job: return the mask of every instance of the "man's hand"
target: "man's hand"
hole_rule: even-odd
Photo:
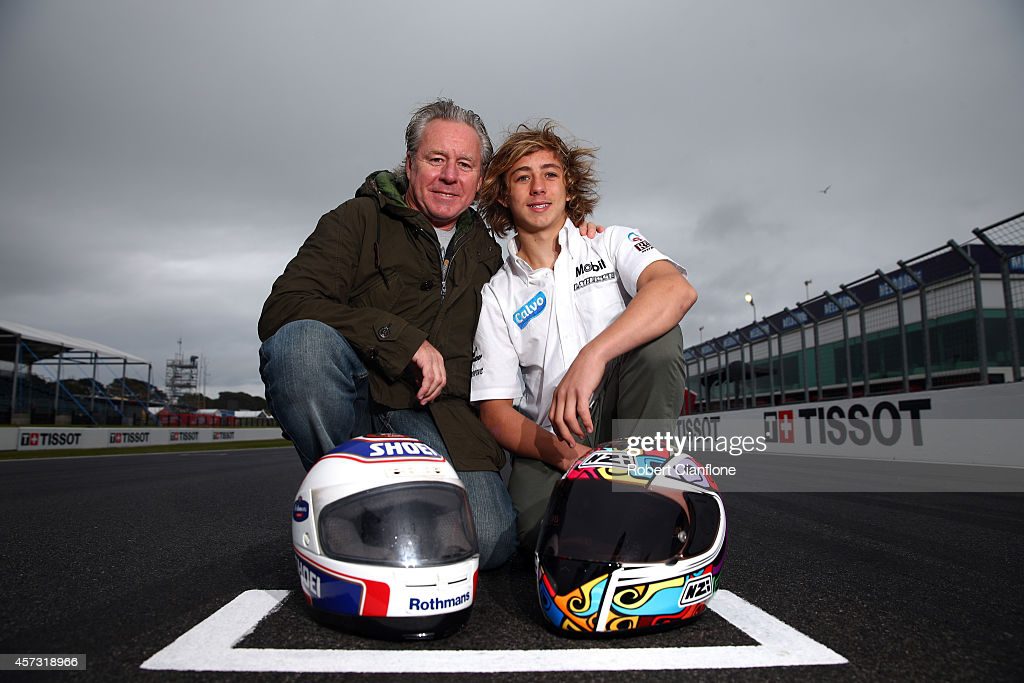
[[[512,451],[516,456],[538,460],[560,471],[564,472],[581,456],[589,452],[590,446],[574,442],[566,443],[516,410],[511,399],[492,399],[479,402],[481,420],[502,447]]]
[[[599,225],[585,220],[578,228],[581,236],[593,239],[598,234],[604,232],[606,226]]]
[[[443,358],[439,351],[428,342],[424,340],[410,361],[420,370],[422,378],[420,389],[417,393],[417,397],[421,405],[425,405],[438,397],[442,389],[446,384],[446,372]]]
[[[603,377],[607,362],[597,357],[585,347],[573,362],[554,392],[548,416],[556,435],[568,445],[575,444],[575,437],[582,438],[593,431],[593,422],[590,410],[590,402]],[[582,419],[582,429],[580,423],[577,418]]]

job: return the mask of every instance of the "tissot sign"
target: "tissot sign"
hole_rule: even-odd
[[[1020,445],[1024,440],[1024,383],[1019,383],[919,392],[813,403],[791,404],[680,417],[676,424],[679,435],[706,433],[718,436],[763,436],[769,453],[792,455],[818,455],[886,460],[1024,466]],[[757,457],[757,453],[746,453],[739,457]]]
[[[849,403],[827,403],[802,407],[763,411],[765,439],[767,443],[786,444],[828,444],[840,446],[849,443],[859,446],[866,446],[873,443],[882,446],[894,446],[902,441],[914,446],[924,446],[922,419],[931,412],[931,398],[913,398],[900,400],[880,400],[871,405],[865,402]]]
[[[71,447],[80,445],[83,431],[31,431],[27,430],[20,432],[19,449]]]
[[[150,441],[151,431],[115,431],[108,434],[109,445],[114,446],[128,446],[147,445]]]
[[[0,429],[0,450],[38,450],[88,448],[111,448],[151,446],[185,442],[200,443],[216,441],[246,441],[272,439],[280,437],[280,430],[271,428],[252,428],[232,430],[221,430],[201,429],[189,430],[158,428],[98,428],[25,427],[19,428]]]

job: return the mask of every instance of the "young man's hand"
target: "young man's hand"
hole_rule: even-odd
[[[581,236],[593,239],[598,234],[604,232],[606,226],[599,225],[585,220],[578,228]]]
[[[557,437],[565,442],[582,437],[593,430],[590,402],[603,377],[608,361],[642,345],[663,334],[680,320],[697,299],[695,290],[671,262],[662,260],[649,264],[638,278],[636,295],[617,319],[582,349],[555,390],[548,416]]]
[[[420,388],[416,395],[421,405],[425,405],[438,397],[442,389],[446,384],[446,372],[443,358],[439,351],[428,342],[424,340],[410,361],[420,370],[422,378]]]
[[[593,421],[590,411],[590,402],[603,377],[607,362],[591,352],[585,347],[573,362],[559,384],[554,393],[548,415],[555,433],[566,444],[575,444],[576,438],[583,438],[594,431]]]

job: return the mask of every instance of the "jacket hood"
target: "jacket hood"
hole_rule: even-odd
[[[357,190],[355,197],[372,197],[379,203],[381,207],[390,206],[405,208],[410,210],[404,199],[406,187],[393,172],[384,170],[385,171],[376,171],[368,175],[364,182]]]
[[[378,203],[382,211],[395,217],[421,221],[424,227],[432,227],[423,215],[418,211],[408,206],[404,198],[408,186],[391,171],[384,170],[370,173],[364,182],[356,192],[356,197],[370,197]],[[455,230],[460,231],[471,226],[479,216],[471,206],[460,215]]]

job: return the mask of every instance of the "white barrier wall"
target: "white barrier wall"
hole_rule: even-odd
[[[281,431],[277,428],[97,428],[74,427],[24,427],[0,429],[0,450],[36,451],[75,448],[111,448],[190,443],[204,443],[228,441],[241,442],[281,438]]]
[[[677,423],[677,437],[684,438],[733,436],[764,437],[766,452],[790,455],[818,455],[881,460],[1011,466],[1024,467],[1024,382],[949,389],[757,408],[680,417]],[[714,449],[683,447],[694,452]]]

